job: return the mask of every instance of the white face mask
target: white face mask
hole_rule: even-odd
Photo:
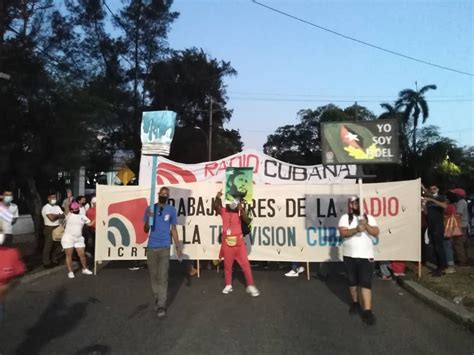
[[[51,201],[50,199],[50,204],[52,205],[56,205],[57,201],[56,199],[52,199]]]
[[[93,197],[91,200],[91,204],[96,204],[96,197]]]
[[[239,201],[237,200],[232,201],[229,205],[229,207],[231,210],[235,210],[238,207]]]
[[[4,196],[4,202],[8,204],[12,202],[13,200],[13,196]]]

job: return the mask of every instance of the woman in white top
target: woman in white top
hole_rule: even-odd
[[[85,253],[85,238],[82,236],[83,226],[91,222],[85,215],[79,214],[80,206],[77,202],[72,202],[70,206],[66,210],[67,215],[65,221],[65,231],[61,240],[61,244],[66,254],[66,264],[68,271],[68,278],[75,278],[72,266],[72,256],[75,248],[80,259],[82,267],[82,274],[92,275],[92,273],[87,267],[87,263]]]

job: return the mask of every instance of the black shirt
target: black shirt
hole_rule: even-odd
[[[428,226],[433,227],[444,227],[444,208],[441,207],[437,205],[433,202],[431,201],[427,201],[426,205],[427,215],[427,220]],[[438,195],[437,197],[431,197],[434,199],[439,202],[446,202],[446,196],[442,195]]]

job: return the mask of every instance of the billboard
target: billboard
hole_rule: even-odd
[[[385,119],[383,120],[348,122],[329,122],[321,124],[322,144],[322,156],[323,164],[367,164],[390,163],[400,163],[399,142],[399,124],[397,119]]]

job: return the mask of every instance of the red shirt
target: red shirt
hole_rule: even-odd
[[[25,273],[26,269],[25,266],[21,260],[20,255],[17,249],[4,247],[0,247],[0,284],[4,284],[10,280]]]
[[[96,217],[96,207],[91,207],[87,210],[86,215],[86,217],[90,219],[91,221],[95,221]],[[96,228],[96,224],[94,223],[95,224],[89,227],[93,229],[95,230]]]
[[[230,232],[230,235],[235,236],[242,236],[241,221],[240,216],[238,211],[232,212],[234,211],[228,211],[226,207],[222,207],[221,209],[221,213],[223,228],[223,236],[227,236],[228,235],[227,231],[230,227],[231,234]]]

